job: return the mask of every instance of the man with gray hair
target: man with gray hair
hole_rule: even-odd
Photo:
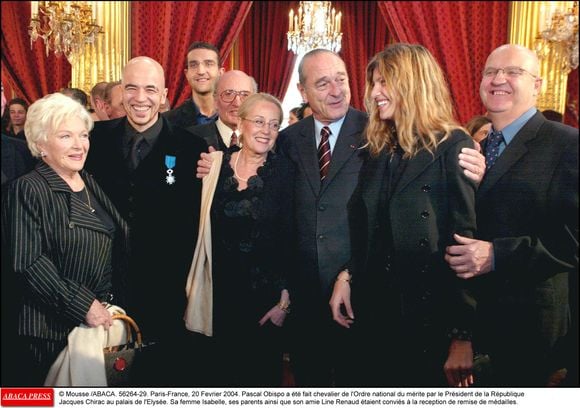
[[[239,136],[237,129],[239,119],[238,114],[239,107],[245,98],[257,92],[257,84],[255,80],[242,71],[236,70],[232,70],[226,72],[218,79],[214,93],[214,103],[218,118],[215,122],[194,126],[187,128],[192,133],[204,139],[208,145],[218,150],[225,150],[234,146],[238,146]]]

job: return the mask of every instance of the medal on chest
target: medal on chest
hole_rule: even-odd
[[[165,165],[167,168],[166,172],[167,174],[166,179],[166,183],[170,185],[172,185],[176,182],[176,178],[173,174],[174,172],[173,168],[175,167],[176,161],[176,157],[174,156],[166,155],[165,158]]]

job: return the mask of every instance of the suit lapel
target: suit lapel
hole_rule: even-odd
[[[395,190],[391,195],[391,197],[400,192],[410,183],[427,169],[442,153],[446,149],[446,145],[440,144],[434,154],[423,149],[414,157],[408,160],[407,166],[402,175],[400,180],[397,184]]]
[[[377,215],[383,196],[383,182],[387,168],[387,163],[390,155],[383,151],[378,158],[372,159],[366,159],[370,161],[369,165],[362,167],[367,169],[361,175],[359,183],[363,182],[362,197],[367,210],[367,216],[369,221],[369,225],[373,225],[376,219]]]
[[[312,117],[304,119],[305,123],[300,132],[299,138],[303,139],[297,143],[296,147],[299,152],[298,156],[304,169],[304,173],[315,195],[318,195],[320,191],[320,178],[316,141],[314,134],[314,121]]]
[[[92,213],[84,202],[77,198],[75,194],[69,192],[70,215],[69,213],[70,222],[74,224],[75,227],[78,226],[86,228],[109,234],[108,230],[104,228],[103,224],[96,214]]]
[[[345,164],[357,150],[360,146],[359,134],[360,129],[356,127],[354,121],[349,118],[350,109],[346,116],[342,127],[335,144],[331,158],[330,166],[328,174],[322,186],[322,193],[327,188],[329,184],[333,182],[334,178]]]
[[[69,218],[71,227],[78,226],[85,228],[96,230],[101,232],[108,233],[108,231],[104,228],[102,223],[95,214],[91,212],[88,206],[84,202],[77,198],[68,185],[51,167],[42,162],[37,168],[38,173],[45,178],[50,189],[57,194],[66,194],[69,207]],[[90,186],[88,190],[92,190]]]
[[[487,171],[481,183],[476,195],[480,197],[486,194],[503,176],[507,172],[527,153],[528,149],[526,144],[536,137],[539,129],[545,121],[542,115],[538,112],[527,122],[497,159],[495,163],[489,171]]]

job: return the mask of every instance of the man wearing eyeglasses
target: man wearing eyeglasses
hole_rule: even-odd
[[[352,368],[352,364],[357,364],[353,335],[333,322],[328,304],[336,276],[350,258],[350,240],[347,216],[347,203],[356,186],[363,157],[359,148],[364,144],[362,134],[367,122],[367,115],[350,107],[351,96],[346,68],[343,60],[330,50],[318,49],[306,53],[299,67],[299,89],[304,100],[310,104],[313,114],[281,132],[277,145],[278,150],[289,157],[296,166],[297,179],[295,184],[297,269],[291,278],[291,292],[293,307],[293,316],[288,323],[294,335],[290,341],[291,360],[297,386],[346,386],[361,385],[357,370]],[[475,149],[465,149],[458,159],[467,176],[477,181],[481,180],[483,169],[483,158]],[[211,163],[209,156],[203,153],[198,163],[197,177],[201,178],[208,174]]]
[[[187,50],[186,65],[184,70],[184,74],[192,90],[192,97],[176,108],[163,114],[168,119],[171,124],[184,128],[200,124],[211,123],[216,120],[217,116],[214,103],[214,89],[216,81],[224,72],[225,68],[220,66],[219,57],[219,50],[212,44],[205,42],[198,41],[192,43]]]
[[[214,97],[215,108],[218,116],[217,120],[211,123],[185,128],[195,135],[204,139],[209,146],[222,151],[232,148],[237,148],[239,141],[239,135],[237,131],[238,119],[238,110],[244,99],[257,92],[257,85],[255,80],[242,71],[236,70],[224,72],[218,80],[215,88]]]
[[[483,71],[480,94],[492,123],[492,130],[483,147],[486,154],[487,170],[476,196],[478,240],[455,235],[458,245],[448,247],[446,259],[459,278],[473,279],[478,300],[479,332],[474,335],[474,342],[490,353],[495,380],[494,386],[544,386],[560,382],[568,369],[575,372],[569,384],[578,386],[577,368],[578,356],[577,328],[570,330],[570,303],[573,311],[577,313],[578,233],[578,129],[548,120],[535,107],[542,82],[539,76],[539,62],[534,52],[519,45],[503,45],[490,53]],[[577,325],[577,314],[571,320]],[[571,277],[574,284],[568,285]]]

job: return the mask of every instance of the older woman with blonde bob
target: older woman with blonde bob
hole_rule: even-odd
[[[331,301],[334,320],[347,328],[352,324],[356,309],[358,331],[363,333],[360,348],[363,352],[360,360],[369,364],[363,370],[368,376],[367,385],[394,386],[468,386],[473,382],[471,337],[473,316],[469,295],[444,261],[445,247],[453,242],[453,234],[459,232],[472,237],[476,227],[474,206],[475,184],[464,175],[457,158],[462,148],[473,147],[473,141],[454,119],[450,94],[442,70],[427,49],[420,45],[394,44],[375,55],[367,66],[366,79],[366,101],[370,117],[366,132],[368,156],[361,170],[358,185],[349,203],[349,220],[351,227],[352,259],[338,275]]]
[[[242,148],[238,151],[225,153],[211,209],[213,294],[213,337],[205,342],[206,348],[202,347],[195,361],[200,370],[202,384],[213,386],[280,386],[282,370],[282,327],[289,311],[290,299],[285,279],[292,268],[293,169],[291,162],[273,151],[283,117],[283,111],[280,102],[270,94],[258,93],[245,98],[238,111]]]
[[[45,96],[30,106],[24,128],[30,152],[41,160],[34,170],[14,181],[3,197],[2,214],[3,236],[3,253],[8,270],[3,270],[3,296],[11,317],[3,321],[3,356],[9,356],[8,361],[3,359],[3,365],[14,363],[7,372],[11,376],[3,383],[20,383],[24,385],[41,385],[51,364],[66,344],[68,334],[81,323],[93,327],[102,326],[107,330],[112,323],[111,316],[101,302],[110,301],[118,289],[116,285],[123,259],[122,254],[126,244],[127,227],[113,205],[89,174],[82,170],[90,147],[89,133],[94,123],[86,109],[67,96],[58,93]]]

